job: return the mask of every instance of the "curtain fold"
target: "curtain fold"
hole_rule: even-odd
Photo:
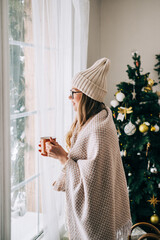
[[[8,28],[8,0],[2,0],[0,3],[0,240],[10,239],[11,230],[10,215],[10,130],[9,99],[9,51]]]
[[[72,0],[74,8],[74,30],[73,28],[74,34],[74,60],[73,65],[74,63],[74,68],[73,75],[74,75],[78,72],[85,69],[87,65],[87,61],[88,45],[89,24],[89,19],[90,5],[90,1],[88,0]]]
[[[65,136],[71,125],[73,118],[73,113],[72,106],[68,98],[71,86],[72,78],[75,73],[87,67],[88,25],[89,27],[89,0],[36,0],[32,1],[33,21],[33,27],[35,51],[35,70],[37,107],[38,114],[37,123],[37,144],[41,136],[51,136],[56,137],[57,141],[65,148]],[[62,167],[57,160],[40,156],[39,160],[41,179],[42,202],[42,206],[44,218],[44,231],[45,239],[50,240],[58,240],[62,239],[66,231],[65,226],[65,193],[57,192],[52,189],[52,184],[56,179],[61,171]]]

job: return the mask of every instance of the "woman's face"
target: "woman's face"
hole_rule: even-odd
[[[76,88],[72,88],[71,92],[71,96],[70,94],[69,98],[72,102],[74,110],[77,111],[78,110],[78,106],[80,101],[82,97],[82,92]]]

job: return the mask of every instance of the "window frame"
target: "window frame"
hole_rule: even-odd
[[[10,239],[11,233],[11,223],[10,218],[11,214],[10,209],[11,204],[10,201],[10,185],[11,187],[10,178],[10,151],[8,148],[10,141],[10,123],[9,100],[9,58],[8,23],[8,0],[1,0],[0,3],[0,133],[1,131],[0,138],[0,194],[0,239]]]

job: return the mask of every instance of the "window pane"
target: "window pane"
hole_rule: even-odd
[[[38,180],[34,180],[27,184],[23,187],[11,193],[11,195],[12,199],[15,194],[16,198],[13,206],[12,207],[12,213],[11,211],[12,219],[12,240],[27,240],[31,239],[39,233],[42,229],[42,216],[41,209],[40,205],[39,188]]]
[[[36,165],[36,158],[38,145],[35,150],[35,120],[36,116],[30,116],[28,117],[24,117],[11,120],[11,133],[10,131],[11,137],[11,183],[12,187],[13,187],[36,174],[37,174],[38,169]]]
[[[31,0],[9,0],[9,23],[10,31],[9,35],[10,51],[10,103],[11,125],[10,133],[11,137],[11,215],[11,219],[12,223],[11,228],[12,231],[11,240],[26,240],[31,239],[42,230],[42,223],[41,219],[42,215],[41,210],[41,205],[39,183],[38,153],[37,138],[37,132],[36,128],[37,124],[37,112],[35,75],[34,52],[32,18]]]
[[[11,114],[13,114],[22,113],[28,111],[33,111],[36,109],[35,104],[35,93],[34,72],[34,49],[31,47],[24,47],[20,45],[19,46],[15,45],[10,45],[10,108]]]
[[[9,36],[10,40],[19,41],[27,43],[33,43],[33,39],[32,22],[32,15],[31,0],[9,0],[9,19],[10,27]]]

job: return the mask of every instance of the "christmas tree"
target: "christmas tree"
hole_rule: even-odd
[[[111,101],[111,108],[115,125],[116,125],[122,159],[126,175],[130,200],[131,212],[133,224],[134,223],[145,221],[154,224],[159,228],[160,204],[160,129],[160,107],[158,101],[158,97],[156,93],[154,93],[152,87],[158,84],[153,79],[149,78],[150,73],[149,72],[142,74],[143,70],[141,67],[141,62],[140,55],[133,53],[132,55],[134,66],[127,65],[127,70],[129,81],[127,82],[122,82],[117,85],[118,90],[115,94],[115,99]]]

